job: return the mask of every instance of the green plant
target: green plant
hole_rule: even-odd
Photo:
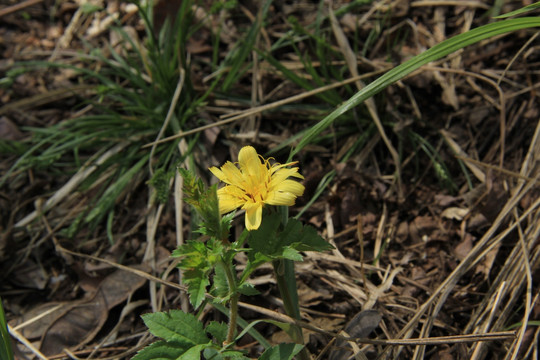
[[[64,63],[61,59],[54,62],[36,62],[16,63],[11,71],[15,75],[21,72],[45,68],[71,69],[80,75],[95,96],[84,102],[92,109],[88,114],[63,121],[47,128],[22,128],[32,134],[32,138],[19,142],[6,142],[1,148],[5,151],[12,151],[22,155],[0,179],[0,186],[9,184],[9,180],[27,169],[45,170],[56,175],[73,175],[73,179],[65,185],[72,192],[77,191],[81,194],[89,194],[89,203],[69,228],[64,230],[65,235],[74,236],[83,224],[94,228],[105,219],[113,217],[119,200],[131,190],[147,182],[160,185],[156,190],[161,201],[168,196],[168,184],[151,179],[164,173],[173,173],[177,164],[189,157],[197,143],[198,135],[187,137],[187,151],[179,155],[178,141],[156,144],[149,150],[141,146],[201,124],[201,118],[197,116],[197,111],[210,91],[198,94],[192,87],[190,66],[185,49],[187,41],[199,27],[193,22],[192,1],[184,1],[173,21],[166,21],[157,35],[152,20],[152,1],[139,6],[139,14],[145,25],[145,41],[140,43],[120,27],[113,28],[123,40],[118,47],[94,48],[87,44],[89,54],[77,54],[78,59],[85,66],[79,67]],[[42,210],[45,214],[55,203],[46,203]]]
[[[0,297],[0,359],[11,360],[13,359],[13,354],[11,346],[11,341],[7,327],[7,323],[4,312],[2,302]]]
[[[228,304],[229,324],[211,322],[205,327],[195,316],[179,311],[143,315],[143,319],[152,334],[163,339],[141,350],[133,360],[150,360],[167,353],[167,358],[198,358],[203,351],[206,358],[221,359],[246,359],[243,353],[234,349],[234,344],[249,330],[249,326],[237,335],[238,300],[240,295],[254,295],[259,293],[248,281],[252,272],[265,263],[272,263],[286,309],[299,309],[295,289],[290,288],[290,284],[294,284],[294,274],[285,270],[285,260],[302,261],[301,251],[326,251],[332,247],[319,236],[314,228],[304,225],[299,220],[283,218],[282,213],[270,205],[292,205],[295,198],[303,193],[304,186],[288,177],[302,178],[297,168],[286,168],[293,163],[270,165],[267,159],[262,162],[254,149],[248,146],[239,151],[239,168],[229,161],[220,168],[209,169],[227,185],[219,190],[214,186],[206,189],[202,181],[186,170],[179,170],[184,179],[184,193],[188,202],[201,220],[198,232],[202,234],[201,238],[189,241],[174,251],[172,256],[182,258],[178,266],[183,272],[183,278],[188,287],[191,303],[196,310],[204,303],[219,304]],[[297,354],[303,358],[309,358],[303,346],[302,329],[294,325],[270,321],[287,331],[296,344],[282,344],[269,348],[261,355],[261,359],[271,358],[279,353],[281,359],[290,359]],[[246,229],[238,239],[230,239],[230,228],[237,206],[245,209]],[[234,257],[240,252],[246,253],[248,260],[241,274],[236,268]]]

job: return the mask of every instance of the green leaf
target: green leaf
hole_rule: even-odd
[[[98,11],[102,9],[102,7],[88,3],[83,3],[80,7],[82,13],[86,15],[91,14]]]
[[[316,251],[320,252],[333,249],[333,246],[326,241],[317,233],[316,229],[309,225],[304,225],[299,221],[293,218],[290,218],[283,232],[280,234],[281,242],[285,244],[290,245],[299,251]]]
[[[178,170],[184,179],[184,184],[183,189],[185,196],[185,201],[190,204],[202,219],[198,232],[222,240],[227,240],[229,235],[230,228],[234,214],[230,214],[222,218],[219,212],[219,204],[217,194],[217,184],[206,189],[202,181],[191,172],[180,167]]]
[[[522,14],[536,9],[540,8],[540,2],[536,2],[536,3],[531,4],[511,12],[494,17],[496,19],[506,18],[509,17]]]
[[[283,343],[272,347],[266,350],[261,356],[258,360],[291,360],[297,354],[301,351],[304,346],[299,344],[289,343]]]
[[[252,258],[254,261],[256,252],[274,259],[283,258],[289,258],[292,260],[300,260],[302,259],[298,251],[327,251],[333,247],[321,237],[314,228],[308,225],[303,226],[301,222],[293,218],[289,219],[285,228],[282,232],[277,232],[282,219],[276,212],[264,217],[259,229],[250,232],[248,242],[253,252]]]
[[[204,300],[206,289],[210,283],[209,278],[211,272],[220,259],[224,256],[225,251],[225,247],[221,241],[211,237],[206,243],[192,240],[181,246],[172,253],[172,257],[183,257],[182,261],[178,265],[184,272],[183,282],[188,285],[188,291],[192,305],[197,309]]]
[[[176,360],[180,358],[189,348],[184,344],[172,341],[157,341],[142,349],[130,360]]]
[[[188,285],[188,292],[190,296],[190,301],[196,310],[200,305],[201,305],[205,298],[206,293],[206,289],[210,284],[207,272],[202,271],[198,269],[184,271],[183,282]]]
[[[279,228],[281,224],[281,216],[277,213],[272,213],[264,216],[260,227],[256,230],[250,231],[248,237],[248,243],[251,249],[248,253],[248,262],[241,277],[242,284],[256,268],[264,263],[279,259],[289,259],[295,261],[301,261],[302,257],[299,251],[325,251],[333,248],[321,237],[313,227],[309,226],[303,226],[301,222],[293,218],[289,219],[283,231],[279,233]]]
[[[491,37],[525,28],[540,27],[540,17],[523,17],[525,18],[511,19],[485,25],[455,36],[436,45],[424,52],[397,66],[390,70],[355,94],[318,123],[308,130],[297,145],[291,152],[289,156],[291,158],[313,141],[340,116],[357,106],[395,82],[403,78],[427,63],[440,59],[458,50]]]
[[[186,350],[191,347],[196,345],[208,343],[210,341],[207,337],[202,324],[194,315],[178,310],[172,310],[168,312],[159,312],[146,314],[142,315],[143,320],[151,333],[156,336],[168,341],[173,341],[177,343],[179,348],[181,346]]]
[[[194,346],[189,349],[183,354],[181,356],[178,360],[200,360],[201,351],[205,349],[208,345],[206,344],[202,344],[200,345]]]
[[[206,332],[213,336],[215,340],[216,343],[221,346],[221,345],[226,339],[228,328],[227,324],[221,322],[211,321],[206,328]]]
[[[214,295],[224,300],[226,300],[229,298],[230,294],[229,286],[226,273],[222,266],[216,266],[214,271],[213,284]],[[228,265],[223,265],[226,266]]]
[[[283,247],[283,251],[281,256],[286,259],[288,259],[294,261],[302,261],[303,259],[302,255],[295,249],[289,246],[285,246],[287,247]]]
[[[242,295],[251,296],[257,295],[261,293],[251,284],[249,283],[244,283],[238,288],[238,292],[242,294]]]
[[[116,200],[125,189],[127,185],[131,182],[133,178],[147,162],[149,155],[142,157],[142,158],[128,170],[120,176],[118,180],[106,190],[96,205],[89,214],[85,218],[85,222],[91,222],[104,216],[114,205]]]
[[[275,255],[281,250],[281,246],[278,242],[277,233],[279,227],[281,223],[281,218],[279,214],[275,213],[272,213],[263,217],[260,227],[256,230],[249,231],[248,243],[254,254],[259,253],[269,256]]]
[[[249,251],[248,254],[248,260],[245,268],[242,273],[240,283],[244,283],[245,281],[257,267],[267,262],[271,262],[272,258],[266,255],[257,252]]]
[[[211,348],[207,348],[206,350],[205,348],[204,355],[205,359],[218,360],[250,360],[250,358],[246,357],[243,352],[238,351],[234,351],[228,350],[221,352],[215,349]]]

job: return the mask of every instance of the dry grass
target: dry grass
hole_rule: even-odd
[[[318,359],[331,358],[338,342],[349,345],[360,359],[533,359],[538,357],[540,240],[540,133],[538,31],[521,31],[493,38],[422,68],[344,116],[298,156],[306,179],[306,198],[297,211],[337,248],[332,253],[308,255],[297,267],[303,322],[310,352]],[[168,204],[155,201],[156,191],[145,183],[155,170],[151,163],[136,174],[114,204],[115,216],[68,236],[66,230],[95,204],[92,196],[106,187],[115,165],[96,176],[97,169],[135,142],[142,153],[154,155],[156,147],[171,144],[187,168],[200,171],[234,156],[241,145],[249,143],[283,158],[286,147],[296,144],[304,131],[349,97],[391,67],[449,37],[489,22],[488,11],[498,10],[487,1],[389,1],[371,1],[345,14],[338,12],[351,3],[335,1],[330,9],[325,2],[321,29],[309,26],[318,22],[319,4],[312,2],[276,2],[254,44],[261,53],[269,52],[280,65],[251,51],[232,90],[220,91],[219,85],[178,132],[167,132],[168,121],[174,117],[174,105],[165,110],[168,119],[155,135],[127,140],[96,152],[81,154],[82,164],[63,173],[54,169],[27,168],[13,172],[1,189],[2,236],[0,243],[1,294],[20,359],[127,358],[150,340],[139,318],[141,312],[180,308],[189,311],[184,285],[180,285],[170,251],[191,236],[189,209],[182,203],[180,176],[167,179],[171,193]],[[9,20],[0,30],[6,41],[0,71],[5,72],[17,61],[49,58],[86,67],[72,52],[83,51],[82,40],[111,44],[110,30],[105,28],[91,37],[88,32],[93,19],[106,19],[106,11],[86,14],[73,2],[66,2],[51,24],[43,4],[29,1],[25,10],[35,18],[27,24],[33,35],[23,29],[20,7],[3,7],[0,16]],[[92,98],[99,92],[81,76],[60,69],[55,75],[41,71],[16,77],[11,87],[0,89],[3,140],[30,139],[29,126],[42,128],[97,110],[94,106],[74,108],[78,96]],[[30,336],[30,323],[38,324],[39,317],[24,318],[33,308],[56,301],[72,304],[88,298],[114,269],[131,272],[149,281],[138,291],[128,294],[119,308],[108,309],[111,320],[82,343],[57,356],[40,354],[39,340],[50,329],[42,324],[42,334]],[[195,17],[206,22],[190,46],[190,85],[198,95],[210,89],[213,79],[226,78],[235,66],[211,66],[213,56],[224,62],[260,14],[255,2],[243,2],[234,9],[212,14],[202,5]],[[252,280],[265,296],[243,299],[241,316],[249,320],[266,317],[289,323],[296,322],[282,314],[270,268],[258,271]],[[382,317],[378,327],[364,336],[341,332],[356,314],[372,309]],[[290,45],[270,50],[292,30],[287,17],[295,16],[306,34],[294,33]],[[282,342],[281,334],[269,325],[259,331],[273,342]],[[135,14],[121,10],[123,25],[138,29]],[[11,154],[0,161],[1,172],[6,174],[19,157]],[[252,339],[244,339],[243,345],[254,357],[261,347]],[[173,104],[186,92],[183,75],[179,77]],[[508,0],[500,10],[504,12],[518,8],[523,2]],[[219,318],[220,314],[208,308],[200,315],[205,320]],[[69,154],[58,160],[73,163],[76,156]],[[226,25],[219,34],[213,32],[217,23]],[[140,263],[148,263],[149,271],[134,268]],[[322,190],[317,186],[330,178]]]

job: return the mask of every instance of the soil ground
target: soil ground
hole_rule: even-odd
[[[346,359],[338,350],[347,346],[331,336],[347,327],[349,335],[381,340],[381,344],[357,344],[366,358],[433,359],[534,359],[538,353],[540,310],[538,299],[540,213],[539,209],[540,119],[540,43],[537,30],[521,30],[481,42],[436,63],[429,64],[375,97],[374,108],[381,115],[389,145],[374,127],[372,139],[360,149],[353,147],[369,126],[358,119],[357,132],[337,127],[326,130],[327,144],[307,146],[296,159],[305,178],[306,193],[290,211],[295,215],[314,197],[324,176],[331,172],[336,176],[300,217],[336,247],[328,253],[307,253],[304,261],[296,264],[302,317],[313,327],[305,330],[305,341],[314,359]],[[67,237],[65,230],[77,215],[77,194],[58,203],[54,209],[21,227],[21,220],[41,207],[72,177],[74,170],[48,171],[47,165],[12,174],[0,190],[1,237],[0,242],[0,295],[10,325],[17,335],[13,342],[17,359],[36,359],[29,343],[50,359],[129,359],[137,349],[152,341],[139,315],[155,310],[189,309],[185,296],[175,288],[161,285],[152,299],[153,283],[135,273],[118,269],[114,264],[122,264],[172,282],[179,282],[170,253],[178,244],[173,196],[163,207],[147,208],[148,189],[144,183],[117,201],[113,227],[116,241],[109,242],[106,223]],[[21,2],[3,0],[0,9],[0,140],[29,142],[33,128],[46,129],[86,110],[81,104],[96,93],[83,87],[87,78],[71,69],[51,69],[13,74],[14,65],[23,61],[71,60],[75,66],[87,66],[75,56],[93,47],[115,46],[117,39],[108,25],[108,14],[117,13],[124,26],[138,36],[144,36],[138,16],[126,2],[109,2],[104,10],[82,13],[80,1],[39,1]],[[381,73],[449,37],[491,22],[491,1],[366,1],[364,5],[339,18],[339,27],[351,43],[370,46],[356,50],[359,72]],[[262,113],[205,131],[201,138],[208,152],[194,155],[203,170],[235,158],[241,146],[251,144],[264,154],[324,117],[328,108],[321,108],[317,97],[299,100],[301,106]],[[338,9],[352,2],[275,1],[260,39],[260,49],[284,36],[292,16],[304,27],[316,21],[322,7]],[[258,106],[307,91],[285,80],[262,59],[255,70],[249,69],[234,90],[238,98],[248,99],[257,92]],[[260,9],[257,1],[241,1],[223,14],[226,22],[217,56],[225,58]],[[252,282],[262,294],[240,300],[281,313],[281,302],[270,267],[257,271]],[[193,64],[205,64],[213,56],[212,29],[203,27],[187,46]],[[200,115],[217,122],[219,113],[245,109],[246,103],[211,96]],[[288,49],[275,54],[279,61],[313,82],[296,53]],[[288,341],[287,335],[269,324],[257,327],[273,344]],[[214,75],[209,68],[195,65],[192,76],[194,89],[205,90],[203,78]],[[158,4],[154,20],[161,25],[165,14],[175,12],[181,0]],[[157,224],[152,265],[146,264],[151,216]],[[20,157],[3,148],[0,173],[7,173]],[[255,358],[263,348],[248,336],[239,345]],[[528,1],[499,1],[501,14],[528,5]],[[204,321],[223,320],[223,316],[208,307],[201,316]],[[243,307],[239,315],[249,321],[263,317],[258,312]],[[357,89],[352,84],[341,87],[344,102]],[[328,29],[331,51],[344,51]],[[361,106],[354,116],[371,121],[369,110]],[[185,206],[182,221],[189,225],[190,210]],[[181,228],[186,238],[192,236],[190,225]],[[235,221],[235,232],[240,233],[244,221]],[[349,150],[353,152],[346,162],[339,161]],[[283,163],[287,154],[281,153],[274,156]],[[400,164],[396,164],[392,150],[399,154]],[[314,49],[298,48],[303,55]],[[313,53],[313,67],[320,60]],[[375,29],[378,37],[368,40]],[[200,7],[209,12],[210,3]]]

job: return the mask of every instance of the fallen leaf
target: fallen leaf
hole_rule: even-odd
[[[17,140],[22,139],[23,135],[15,123],[14,123],[8,118],[4,116],[3,116],[1,117],[0,118],[0,139],[5,140]]]
[[[473,247],[473,236],[469,234],[466,234],[463,240],[455,247],[454,252],[454,253],[459,260],[462,260],[466,258],[472,249]]]
[[[344,330],[348,336],[353,337],[365,338],[369,336],[370,333],[378,327],[378,325],[382,318],[378,312],[374,310],[367,310],[357,313],[346,326]],[[346,344],[346,340],[338,340],[334,349],[330,353],[328,359],[331,360],[336,360],[347,359],[350,355],[351,351],[345,348]]]
[[[43,354],[49,356],[61,353],[66,348],[79,347],[90,341],[99,331],[107,319],[108,315],[107,306],[103,291],[98,291],[91,300],[80,303],[73,307],[59,318],[55,320],[47,330],[42,339],[40,350]]]
[[[469,214],[469,209],[456,207],[449,207],[444,210],[441,215],[443,218],[452,219],[460,221],[463,220],[464,217]]]
[[[40,350],[47,356],[58,354],[66,348],[78,348],[92,340],[101,329],[108,317],[109,311],[114,307],[124,301],[147,281],[145,279],[131,272],[122,270],[116,270],[105,278],[94,293],[89,295],[87,299],[66,303],[44,318],[30,331],[34,336],[37,329],[42,331],[41,345]],[[134,266],[133,268],[147,270],[146,266]],[[55,303],[46,305],[51,307],[59,304]]]

